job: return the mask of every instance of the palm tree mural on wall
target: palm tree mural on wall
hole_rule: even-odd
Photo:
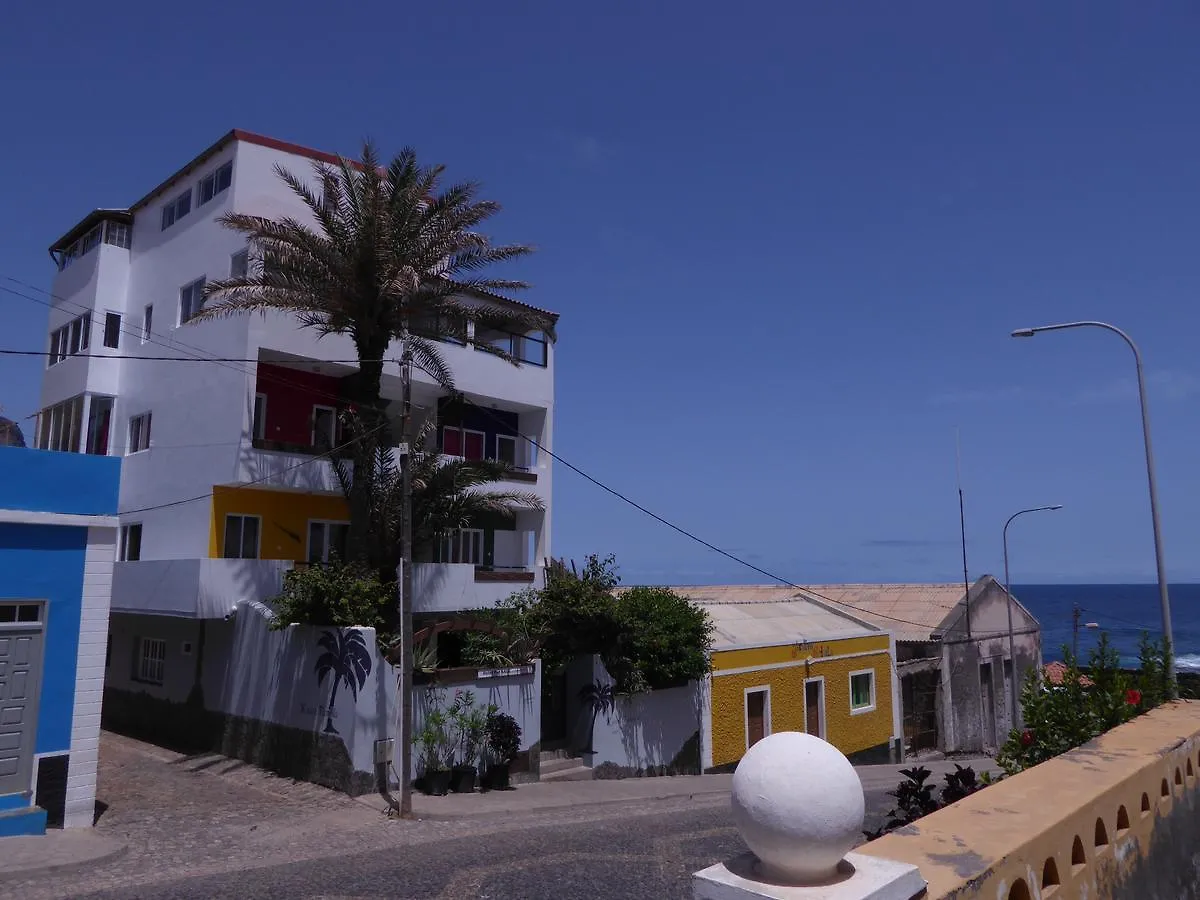
[[[327,718],[323,733],[330,734],[340,734],[332,722],[338,688],[344,682],[356,700],[358,691],[362,688],[372,669],[371,652],[359,629],[334,629],[324,631],[318,641],[318,646],[324,650],[316,662],[315,671],[320,686],[328,674],[332,680],[331,696],[326,711]]]

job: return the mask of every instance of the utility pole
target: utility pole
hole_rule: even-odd
[[[960,512],[960,526],[964,583],[964,598],[966,633],[967,639],[971,640],[970,599],[969,595],[970,587],[967,556],[967,543],[965,527],[965,511],[961,469],[961,449],[959,432],[956,427],[956,474],[958,486],[958,496]]]
[[[1078,663],[1078,645],[1079,627],[1081,615],[1081,609],[1076,603],[1073,607],[1073,646],[1072,653],[1077,665]]]
[[[402,420],[403,442],[400,451],[402,485],[400,615],[401,670],[399,680],[400,750],[400,817],[412,818],[412,742],[413,636],[412,507],[411,456],[413,439],[411,402],[412,354],[406,339],[401,365],[402,391]]]

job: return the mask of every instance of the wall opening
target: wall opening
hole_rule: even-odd
[[[1061,882],[1059,876],[1056,863],[1054,857],[1048,857],[1045,862],[1042,873],[1041,886],[1043,890],[1049,887],[1059,886]]]
[[[1073,842],[1071,864],[1072,862],[1073,872],[1077,872],[1078,869],[1086,865],[1086,858],[1083,844],[1080,836],[1076,835]]]
[[[1033,900],[1026,882],[1022,879],[1017,879],[1008,893],[1008,900]]]
[[[1096,821],[1095,830],[1095,846],[1098,848],[1108,845],[1108,841],[1107,830],[1104,822],[1102,818],[1098,817]]]
[[[1175,771],[1174,780],[1175,785],[1179,786],[1183,784],[1183,780],[1181,771],[1179,767],[1176,767]]]
[[[1168,782],[1165,777],[1161,782],[1161,797],[1165,798],[1170,795],[1170,788]]]
[[[1118,810],[1116,824],[1118,835],[1122,832],[1128,830],[1130,826],[1129,816],[1125,806],[1121,805]]]
[[[1143,815],[1148,814],[1151,808],[1150,799],[1147,792],[1143,792],[1141,800],[1141,811]]]

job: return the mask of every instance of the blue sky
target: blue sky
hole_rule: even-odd
[[[0,42],[7,224],[0,248],[0,274],[49,288],[53,271],[45,247],[92,207],[128,204],[232,126],[351,155],[368,135],[389,153],[408,143],[505,204],[493,233],[541,248],[519,271],[537,285],[529,300],[561,312],[556,449],[562,456],[668,518],[763,568],[798,582],[959,579],[955,428],[961,436],[972,576],[1001,570],[1001,524],[1020,507],[1063,502],[1064,511],[1025,517],[1012,531],[1013,580],[1153,580],[1153,555],[1132,360],[1118,338],[1093,330],[1010,340],[1013,327],[1082,318],[1110,319],[1136,336],[1148,363],[1169,572],[1174,580],[1200,580],[1197,447],[1200,191],[1199,14],[1186,3],[1084,2],[789,4],[632,3],[405,6],[366,0],[349,12],[302,2],[216,3],[182,13],[167,4],[60,4],[54,17],[32,2],[6,5]],[[627,580],[678,583],[765,580],[666,529],[561,468],[555,482],[554,544],[557,555],[615,552]],[[44,349],[47,308],[0,291],[0,347]],[[0,402],[10,416],[35,410],[40,363],[0,357]]]

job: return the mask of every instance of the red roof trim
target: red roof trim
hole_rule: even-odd
[[[337,155],[293,143],[238,129],[233,129],[227,137],[288,153],[305,157],[317,161],[338,166],[343,159]],[[361,168],[361,164],[351,158],[349,162],[356,168]]]

